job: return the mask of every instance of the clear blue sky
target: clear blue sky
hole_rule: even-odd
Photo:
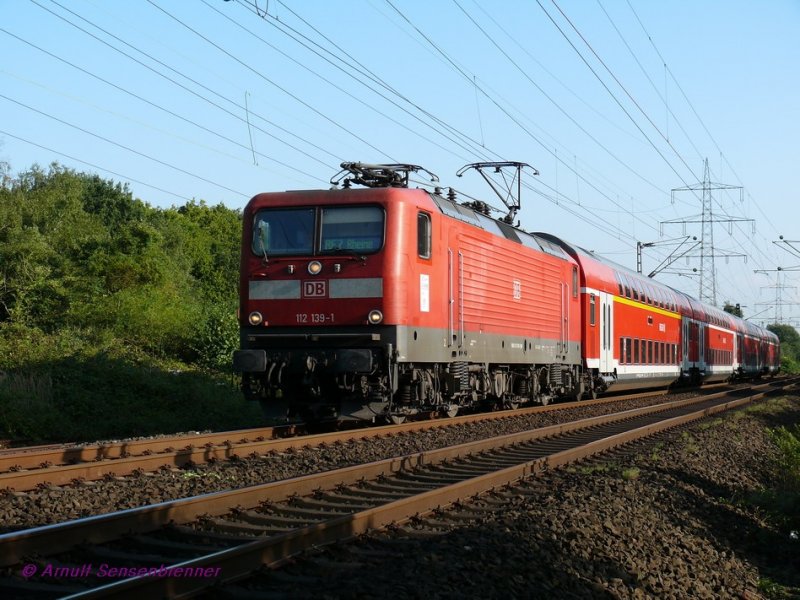
[[[746,222],[714,229],[718,251],[748,255],[747,260],[717,258],[717,301],[740,302],[759,324],[775,320],[776,274],[753,274],[753,270],[800,265],[800,261],[772,243],[780,235],[800,241],[800,212],[796,179],[800,130],[800,1],[753,1],[548,0],[484,2],[473,0],[282,0],[200,1],[0,0],[0,160],[10,163],[13,173],[54,162],[128,183],[136,196],[155,206],[180,205],[192,198],[239,208],[257,192],[326,187],[341,161],[416,163],[438,174],[442,184],[499,205],[477,174],[454,175],[463,164],[484,160],[519,160],[535,166],[542,174],[526,177],[520,216],[522,228],[554,233],[635,269],[635,241],[652,242],[684,235],[681,226],[658,223],[701,214],[700,194],[679,193],[673,205],[670,190],[702,181],[704,158],[708,158],[712,181],[745,187],[742,203],[737,192],[714,192],[714,213],[756,220],[754,235]],[[697,277],[661,274],[656,278],[697,296]],[[653,269],[669,250],[659,246],[644,251],[644,272]],[[784,320],[800,319],[798,306],[782,306]],[[790,287],[782,291],[782,302],[796,302],[800,294]],[[786,274],[781,284],[799,286],[800,271]],[[696,259],[674,265],[683,270],[701,266]],[[685,234],[700,236],[699,225],[688,225]]]

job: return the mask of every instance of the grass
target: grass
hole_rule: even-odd
[[[771,398],[746,406],[741,412],[753,415],[775,415],[791,408],[791,403],[787,397],[777,397],[775,398]]]
[[[778,450],[775,467],[776,478],[773,486],[750,493],[736,503],[751,511],[758,519],[767,521],[787,540],[786,544],[795,549],[788,551],[796,553],[797,539],[800,534],[800,425],[796,424],[790,427],[777,427],[766,431]],[[783,575],[780,570],[769,571],[770,577],[762,576],[759,580],[758,589],[765,597],[778,600],[800,597],[800,587],[782,584]],[[793,581],[793,577],[786,581]]]
[[[758,590],[767,598],[773,600],[796,599],[800,594],[800,589],[779,584],[768,577],[761,577],[758,582]]]
[[[654,446],[651,452],[650,459],[655,462],[659,461],[661,457],[660,452],[664,445],[664,442],[658,441]]]
[[[640,469],[635,467],[623,469],[621,475],[623,479],[627,481],[639,479],[640,475]]]
[[[604,474],[610,475],[613,474],[619,474],[623,480],[630,481],[638,479],[642,473],[638,467],[628,467],[624,468],[616,462],[597,462],[599,463],[571,466],[567,468],[567,472],[583,475]]]
[[[703,431],[722,425],[726,421],[722,418],[717,417],[711,420],[707,420],[700,423],[697,427],[698,430]]]
[[[699,452],[699,447],[697,443],[695,438],[687,431],[683,431],[681,434],[681,440],[684,444],[684,448],[687,452],[691,454],[695,454]]]
[[[245,401],[231,377],[161,365],[154,361],[116,358],[98,354],[93,356],[74,356],[53,362],[45,362],[6,374],[0,381],[0,435],[27,441],[83,441],[195,430],[224,430],[258,425],[261,420],[258,405]]]

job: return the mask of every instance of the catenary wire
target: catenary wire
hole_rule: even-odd
[[[224,107],[157,70],[81,27],[38,3],[37,0],[29,0],[34,4],[99,42],[189,93],[222,111],[242,123],[246,123],[246,119],[240,115]],[[56,0],[50,1],[85,22],[157,63],[188,80],[242,110],[246,108],[216,92],[170,67],[161,61],[142,51],[118,37],[58,3]],[[325,162],[299,148],[293,144],[262,128],[253,126],[266,135],[275,139],[320,164],[327,166]],[[300,137],[255,113],[252,113],[266,122],[306,143],[315,147],[337,160],[342,160],[334,154]]]
[[[171,116],[209,133],[234,145],[250,151],[250,147],[239,142],[186,117],[112,82],[53,53],[0,27],[0,31],[68,66],[119,91]],[[317,176],[313,175],[266,154],[257,151],[258,155],[271,161],[317,181],[325,181]]]
[[[93,168],[136,183],[176,197],[188,201],[192,201],[193,199],[182,195],[145,182],[95,164],[37,143],[4,130],[0,130],[0,134],[13,138],[28,144],[69,159],[89,166]]]
[[[282,86],[278,84],[250,65],[243,61],[227,50],[181,20],[157,4],[152,0],[147,0],[148,3],[217,49],[224,54],[274,87],[298,102],[339,129],[343,131],[377,152],[395,162],[399,162],[395,158],[391,157],[388,153],[375,146],[340,123],[323,113]]]
[[[0,93],[1,98],[74,129],[144,158],[162,165],[204,182],[238,195],[249,198],[247,194],[233,189],[214,181],[157,158],[115,141],[96,133],[55,116],[35,108],[29,105],[4,95]]]

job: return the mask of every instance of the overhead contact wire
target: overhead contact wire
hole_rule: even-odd
[[[183,116],[143,97],[122,87],[71,62],[51,52],[0,27],[0,31],[37,50],[107,85],[148,105],[230,143],[250,151],[250,147]],[[315,180],[320,180],[320,178],[263,153],[257,152],[258,155]]]
[[[246,119],[193,90],[116,47],[58,14],[41,5],[35,0],[29,0],[34,4],[99,42],[189,93],[206,102],[237,120],[246,123]],[[63,6],[55,0],[51,0],[51,2],[122,43],[164,67],[181,76],[209,92],[243,110],[243,106],[236,103],[198,82],[186,76],[159,60],[142,51],[109,32]],[[330,166],[323,161],[270,132],[259,127],[254,127],[266,135],[275,139],[323,166]],[[307,141],[266,119],[262,119],[266,122],[315,147],[335,159],[340,160],[339,157]]]
[[[202,181],[238,195],[245,197],[249,197],[248,195],[174,165],[114,141],[101,135],[64,120],[11,98],[0,93],[0,98],[4,99],[55,121],[125,150],[142,157]]]
[[[293,93],[278,84],[253,67],[243,61],[215,42],[173,15],[158,5],[152,0],[147,0],[148,3],[167,16],[211,45],[230,58],[268,83],[304,106],[333,125],[372,149],[398,163],[398,161],[383,150],[380,149],[312,106]]]
[[[39,148],[48,152],[53,153],[111,174],[117,177],[142,185],[187,201],[193,200],[190,198],[131,177],[111,170],[68,154],[59,151],[45,146],[3,130],[0,130],[0,134],[2,134]]]

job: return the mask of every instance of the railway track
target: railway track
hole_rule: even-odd
[[[7,576],[0,581],[0,593],[49,597],[73,594],[74,598],[175,596],[196,593],[246,577],[266,565],[275,567],[307,548],[349,538],[421,515],[503,485],[591,456],[714,413],[733,408],[797,384],[792,379],[616,413],[503,436],[242,489],[211,494],[7,534],[0,536],[0,563]],[[59,568],[62,578],[50,576]]]
[[[305,435],[303,425],[267,427],[216,433],[183,435],[148,439],[84,445],[47,445],[6,450],[0,450],[0,488],[23,492],[45,485],[67,485],[77,481],[93,481],[108,477],[118,477],[140,472],[151,472],[166,467],[176,468],[284,451],[302,446],[312,447],[344,441],[368,439],[373,437],[427,430],[441,427],[489,421],[533,414],[605,405],[648,397],[659,398],[667,394],[666,389],[593,400],[486,413],[479,413],[450,418],[424,420],[400,424]],[[704,394],[717,386],[708,386],[702,390]]]

